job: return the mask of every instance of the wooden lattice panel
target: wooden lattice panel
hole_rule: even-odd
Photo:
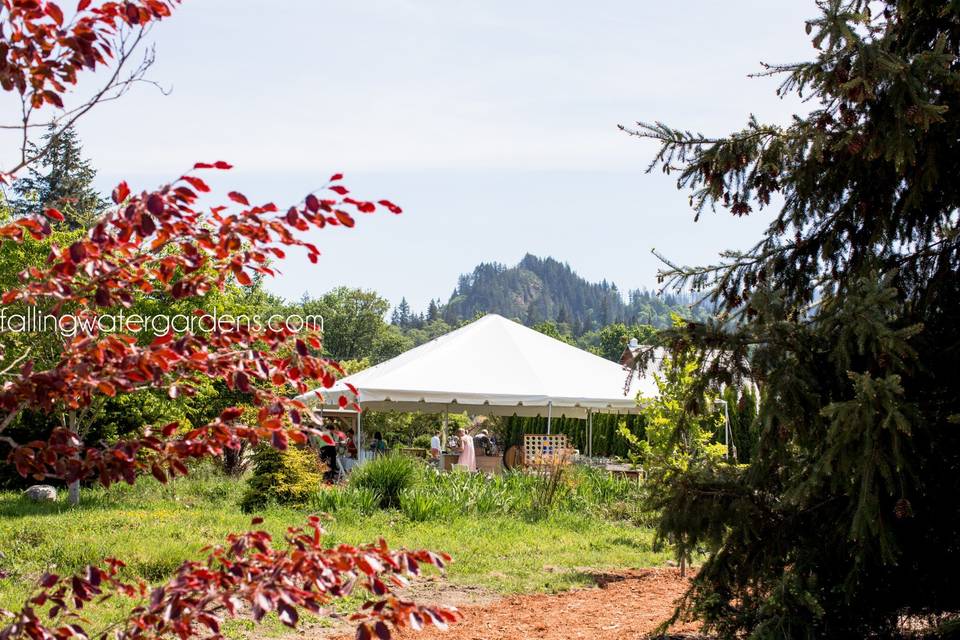
[[[524,464],[533,466],[553,464],[567,459],[570,453],[567,436],[563,434],[524,434]]]

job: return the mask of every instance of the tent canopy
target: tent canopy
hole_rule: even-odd
[[[329,389],[320,389],[298,396],[303,402],[337,408],[341,395],[365,409],[434,412],[446,411],[490,415],[547,415],[583,418],[589,413],[634,413],[638,411],[637,394],[650,398],[658,393],[651,375],[633,376],[622,366],[494,314],[489,314],[463,327],[408,351],[392,359],[342,379]],[[358,397],[354,397],[348,385],[357,388]]]

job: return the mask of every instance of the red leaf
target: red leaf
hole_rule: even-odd
[[[350,192],[347,188],[340,185],[335,185],[330,187],[329,186],[329,190],[341,195],[344,195]]]
[[[148,197],[147,204],[147,208],[150,213],[160,216],[164,210],[164,201],[161,195],[154,193]]]
[[[377,203],[385,207],[394,214],[398,214],[402,213],[402,209],[400,207],[388,200],[381,200]]]
[[[79,12],[84,10],[90,5],[91,1],[92,0],[79,0],[77,8],[77,12]]]
[[[332,182],[340,180],[344,177],[342,173],[334,173],[329,179],[330,182]]]
[[[320,203],[317,197],[313,194],[309,194],[306,198],[305,202],[306,206],[310,211],[315,213],[319,211],[320,207]]]
[[[240,267],[235,273],[237,279],[240,284],[244,286],[248,286],[252,285],[252,281],[249,275]]]
[[[214,163],[214,168],[222,170],[228,170],[233,168],[233,165],[221,160]]]
[[[140,234],[145,237],[151,235],[156,230],[156,226],[151,216],[146,214],[142,214],[140,219],[139,230]]]
[[[349,228],[355,227],[355,221],[350,215],[345,212],[340,210],[336,210],[335,213],[337,220],[343,225]]]
[[[62,213],[58,210],[54,208],[47,208],[44,213],[47,217],[56,221],[62,221],[65,219]]]
[[[157,337],[151,342],[151,347],[157,347],[166,344],[172,341],[173,337],[173,331],[166,331],[168,332]]]
[[[338,403],[341,409],[345,409],[349,403],[348,399],[345,396],[341,395],[338,400]]]
[[[261,524],[265,521],[263,518],[259,516],[255,516],[251,521],[251,525],[254,526]]]
[[[74,242],[69,248],[70,259],[75,263],[81,262],[87,256],[86,248],[82,242]]]
[[[391,636],[391,633],[389,629],[383,621],[377,621],[374,626],[374,630],[377,636],[381,640],[390,640]]]
[[[45,8],[45,13],[53,19],[58,25],[62,25],[64,17],[62,10],[58,6],[52,2],[48,2]]]
[[[158,464],[154,463],[151,467],[151,472],[154,477],[159,481],[165,485],[168,479],[166,474],[162,468]]]
[[[177,430],[179,428],[179,424],[176,422],[171,422],[163,427],[161,434],[165,437],[169,437],[173,435]]]
[[[44,91],[43,95],[46,101],[53,104],[59,108],[63,108],[64,104],[62,100],[58,94],[52,91]]]
[[[228,193],[228,197],[235,202],[249,207],[249,202],[247,198],[242,194],[236,191],[232,191]]]
[[[123,181],[114,189],[113,194],[113,199],[116,204],[120,204],[128,197],[130,193],[130,189],[125,181]]]
[[[280,621],[284,624],[294,628],[298,620],[298,614],[295,608],[281,601],[278,605],[277,610]]]
[[[140,24],[140,13],[139,8],[135,5],[128,2],[126,5],[126,14],[128,19],[131,24]]]
[[[196,189],[201,192],[210,192],[210,187],[202,180],[194,176],[185,176],[187,175],[181,177],[182,180],[186,181],[190,184]]]
[[[271,442],[274,448],[278,450],[283,451],[288,448],[288,440],[285,432],[278,430],[274,430],[271,436]]]
[[[106,395],[113,398],[116,394],[116,390],[113,384],[108,381],[100,381],[97,386],[100,391]]]
[[[112,297],[108,289],[106,286],[101,285],[96,291],[95,296],[95,301],[99,306],[106,307],[111,305]]]
[[[223,410],[220,416],[221,421],[228,422],[236,419],[240,417],[243,413],[243,409],[239,407],[229,407]]]

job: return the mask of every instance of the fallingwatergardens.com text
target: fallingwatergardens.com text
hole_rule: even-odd
[[[88,314],[76,315],[65,313],[55,315],[35,307],[29,307],[22,311],[13,311],[0,307],[0,333],[53,333],[70,338],[80,335],[93,335],[107,333],[144,333],[160,336],[168,334],[205,333],[246,328],[254,332],[271,331],[288,331],[296,333],[304,331],[323,331],[323,319],[321,315],[277,314],[267,315],[222,313],[215,310],[210,312],[198,311],[192,314],[154,314],[130,313]]]

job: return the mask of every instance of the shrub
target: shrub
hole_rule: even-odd
[[[432,436],[431,434],[420,434],[413,438],[412,442],[412,446],[416,448],[426,449],[430,449],[430,445]]]
[[[349,482],[349,487],[369,489],[379,494],[381,508],[396,508],[400,506],[400,494],[406,489],[411,488],[422,475],[423,469],[422,463],[410,457],[394,453],[378,457],[357,467],[352,471]]]
[[[254,454],[254,471],[248,482],[248,487],[241,500],[240,506],[244,513],[262,509],[271,503],[293,505],[305,505],[318,490],[322,481],[322,467],[314,451],[308,448],[290,447],[282,452],[264,445]]]

